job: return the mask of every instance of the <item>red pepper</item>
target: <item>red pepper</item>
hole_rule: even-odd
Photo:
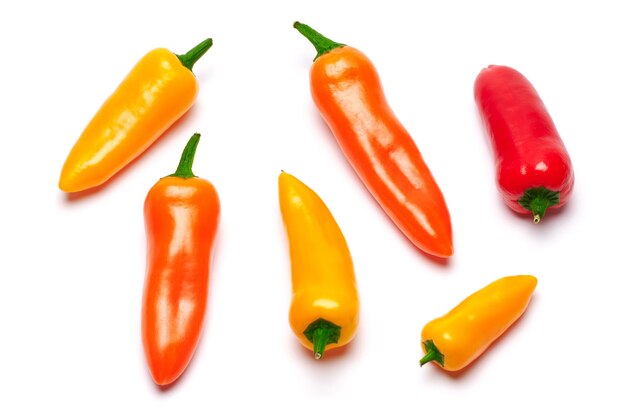
[[[519,213],[532,213],[534,222],[538,223],[544,216],[548,208],[554,209],[563,206],[567,201],[572,191],[574,180],[573,168],[568,153],[544,104],[533,86],[521,73],[510,67],[491,65],[481,71],[474,84],[474,96],[483,121],[490,136],[495,155],[497,182],[500,193],[509,207]]]

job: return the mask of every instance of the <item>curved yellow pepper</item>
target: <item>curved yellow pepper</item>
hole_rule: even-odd
[[[420,360],[420,365],[433,361],[447,371],[457,371],[467,366],[478,357],[520,317],[525,311],[538,281],[534,276],[526,275],[505,277],[497,280],[471,295],[445,315],[433,320],[424,326],[421,337],[425,356]]]
[[[109,179],[148,148],[162,133],[192,107],[198,92],[198,84],[192,70],[193,64],[212,46],[212,39],[207,39],[182,56],[163,48],[155,49],[146,54],[135,66],[93,117],[71,150],[63,166],[59,182],[59,188],[66,192],[82,191],[102,184]]]
[[[280,207],[289,242],[292,274],[292,300],[289,314],[290,326],[303,346],[313,351],[316,359],[321,359],[325,350],[342,346],[351,341],[355,334],[359,317],[359,302],[353,264],[347,244],[339,227],[325,204],[315,192],[292,175],[282,172],[279,177],[279,195]]]

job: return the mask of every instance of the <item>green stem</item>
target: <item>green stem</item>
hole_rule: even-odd
[[[541,187],[537,187],[526,190],[524,194],[518,201],[519,204],[526,209],[532,212],[533,216],[533,222],[536,224],[540,222],[545,215],[547,208],[559,204],[560,200],[559,192],[549,190],[543,186]]]
[[[437,362],[439,364],[443,367],[444,365],[444,356],[439,350],[431,339],[430,339],[423,342],[424,347],[427,353],[421,358],[420,363],[420,367],[427,363],[433,361]]]
[[[329,330],[325,328],[317,328],[313,334],[314,354],[315,359],[321,359],[324,353],[326,346],[328,342]]]
[[[322,55],[331,51],[331,50],[345,46],[345,44],[338,43],[331,40],[322,35],[307,25],[296,21],[293,26],[312,43],[316,50],[317,54],[314,59],[314,61]]]
[[[196,151],[200,138],[200,133],[194,133],[188,142],[184,149],[177,169],[173,174],[169,175],[169,177],[191,178],[195,176],[192,171],[192,167]]]
[[[190,50],[186,53],[181,55],[176,55],[182,64],[191,71],[192,71],[194,65],[208,50],[212,45],[213,43],[212,38],[208,38],[197,45]]]
[[[309,341],[313,343],[314,359],[321,359],[323,356],[327,345],[333,343],[337,343],[339,339],[341,331],[341,328],[333,323],[320,318],[310,324],[303,333]]]

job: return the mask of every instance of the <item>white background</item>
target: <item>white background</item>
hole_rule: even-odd
[[[624,239],[624,159],[626,127],[626,27],[621,2],[527,2],[476,1],[469,2],[323,1],[136,2],[112,0],[104,2],[5,2],[0,8],[1,205],[0,210],[0,415],[299,415],[478,415],[624,415],[624,377],[626,370]],[[389,102],[418,145],[446,197],[453,224],[456,254],[446,263],[433,262],[408,242],[372,199],[349,166],[315,108],[309,94],[308,73],[315,51],[292,26],[294,20],[304,21],[332,39],[360,48],[377,65]],[[180,381],[164,391],[153,384],[144,361],[140,335],[140,310],[145,262],[145,241],[142,206],[147,191],[160,177],[173,171],[186,141],[196,131],[203,133],[193,171],[214,183],[222,201],[222,217],[214,254],[205,331],[191,363]],[[139,159],[99,190],[72,199],[57,189],[57,181],[65,156],[91,117],[143,53],[161,45],[181,54],[206,37],[214,38],[214,46],[193,68],[202,89],[192,110]],[[474,76],[487,64],[511,65],[527,76],[541,94],[569,150],[577,178],[571,202],[537,226],[505,207],[495,189],[492,155],[472,99]],[[361,299],[362,316],[358,335],[349,348],[318,361],[297,342],[288,325],[290,270],[287,243],[278,207],[277,180],[280,169],[292,173],[318,192],[328,205],[346,236],[354,259]],[[535,274],[540,282],[525,316],[472,366],[458,375],[449,375],[431,365],[419,368],[421,327],[495,279],[514,274]]]

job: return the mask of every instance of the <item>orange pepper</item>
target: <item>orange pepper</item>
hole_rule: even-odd
[[[60,189],[66,192],[77,192],[103,184],[124,167],[143,152],[155,141],[177,120],[192,107],[198,92],[198,84],[192,70],[194,63],[212,46],[212,39],[207,39],[183,55],[177,55],[164,48],[155,49],[146,54],[135,66],[113,93],[104,103],[88,124],[71,150],[63,166],[58,185]]]
[[[526,275],[503,277],[471,295],[445,315],[433,320],[424,326],[422,333],[422,343],[425,356],[420,360],[420,365],[433,361],[447,371],[457,371],[465,367],[477,358],[519,318],[525,311],[538,281],[534,276]]]
[[[289,315],[290,326],[302,345],[313,351],[315,359],[320,359],[326,350],[346,345],[353,339],[358,324],[359,310],[359,302],[352,259],[345,238],[328,208],[315,192],[295,177],[284,172],[279,175],[279,199],[282,216],[289,240],[292,275],[292,300]]]
[[[341,149],[364,184],[389,216],[412,243],[422,250],[434,256],[445,258],[453,254],[452,234],[450,218],[444,198],[439,188],[412,138],[396,117],[386,100],[377,71],[369,59],[357,49],[329,40],[305,24],[297,22],[293,26],[312,42],[318,52],[310,72],[310,88],[313,99],[320,113],[332,131]]]
[[[144,205],[144,213],[147,238],[147,261],[142,310],[142,338],[147,363],[154,381],[160,385],[170,384],[180,376],[191,359],[199,339],[203,325],[206,307],[211,253],[220,215],[220,202],[214,186],[208,181],[194,176],[191,170],[195,151],[201,135],[195,133],[187,144],[176,172],[159,180],[148,193]]]

